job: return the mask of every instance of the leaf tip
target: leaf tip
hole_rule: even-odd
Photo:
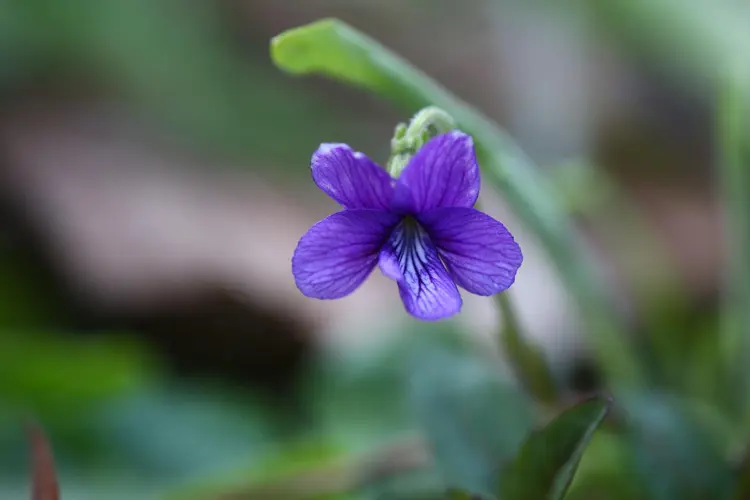
[[[610,413],[615,406],[615,402],[614,398],[611,394],[602,392],[598,392],[586,395],[574,402],[569,408],[571,408],[582,405],[601,405],[605,415]]]
[[[271,38],[270,45],[270,57],[274,64],[281,69],[290,73],[297,74],[306,72],[311,69],[313,58],[312,48],[313,44],[311,42],[322,35],[346,26],[342,21],[336,18],[323,18],[308,24],[286,30]]]

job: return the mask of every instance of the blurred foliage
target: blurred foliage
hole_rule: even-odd
[[[239,27],[233,38],[226,30],[226,11],[217,4],[209,2],[170,0],[72,0],[68,2],[53,0],[9,0],[0,11],[0,57],[7,63],[0,65],[0,89],[22,84],[29,79],[41,77],[69,81],[72,86],[98,84],[107,89],[107,94],[150,122],[164,125],[186,148],[291,167],[303,172],[309,162],[309,152],[321,142],[321,138],[355,139],[377,149],[376,143],[349,125],[355,118],[352,112],[326,102],[325,95],[297,91],[297,86],[273,71],[264,53],[242,53],[237,42],[244,33]],[[289,148],[290,141],[307,146]]]
[[[13,252],[0,252],[0,499],[26,498],[24,421],[31,414],[46,428],[57,460],[63,499],[187,498],[213,500],[238,498],[399,499],[546,499],[748,499],[747,396],[734,382],[748,375],[743,359],[748,325],[740,325],[728,357],[715,318],[697,321],[681,306],[649,324],[657,338],[644,343],[623,334],[625,327],[610,308],[578,247],[566,209],[593,210],[587,203],[568,203],[534,167],[502,131],[398,57],[344,24],[328,21],[274,43],[274,56],[294,72],[320,71],[378,93],[410,109],[440,100],[483,144],[491,185],[504,194],[547,248],[587,316],[598,362],[614,387],[614,403],[594,397],[571,407],[536,347],[525,343],[521,325],[509,320],[499,335],[519,382],[499,370],[496,359],[477,350],[454,323],[410,325],[373,349],[319,352],[299,381],[297,406],[271,402],[260,395],[211,383],[189,383],[171,378],[148,347],[118,332],[95,339],[62,336],[67,315],[40,281],[26,257]],[[175,131],[188,143],[225,152],[305,165],[308,159],[294,156],[306,148],[287,148],[289,140],[313,145],[329,138],[353,143],[353,117],[272,73],[268,65],[235,52],[211,3],[175,1],[14,0],[0,10],[0,83],[5,91],[40,72],[66,73],[106,82],[116,96]],[[735,38],[745,48],[748,33],[734,29],[724,38],[715,27],[717,17],[679,16],[678,30],[658,31],[671,44],[686,39],[684,25],[694,26],[709,48],[693,47],[695,68],[713,67],[711,54],[725,51]],[[647,18],[651,4],[670,12],[671,1],[649,2],[600,2],[606,12],[631,13],[621,21]],[[605,179],[562,182],[570,192],[612,190]],[[747,202],[747,186],[727,182],[729,214]],[[747,158],[736,151],[724,151],[735,174],[746,172]],[[722,110],[730,118],[750,100],[744,94]],[[725,148],[738,148],[744,137],[733,128]],[[730,279],[745,279],[746,265]],[[39,458],[38,434],[31,454]]]
[[[661,499],[679,498],[683,499],[726,498],[732,483],[731,471],[717,439],[713,439],[707,425],[696,418],[686,405],[671,394],[647,393],[621,399],[629,422],[626,445],[631,448],[636,469],[643,482],[650,498]]]
[[[641,483],[636,487],[618,489],[617,495],[632,494],[634,498],[728,498],[738,486],[730,464],[730,442],[738,437],[737,405],[723,399],[728,384],[736,389],[742,385],[716,365],[717,347],[726,336],[725,332],[694,351],[683,346],[679,336],[662,335],[661,328],[671,329],[664,321],[650,322],[652,341],[635,345],[611,329],[603,313],[604,303],[591,301],[581,307],[597,319],[589,324],[598,359],[609,376],[623,419],[609,444],[612,470],[598,470],[598,480],[629,483],[636,477]],[[281,68],[294,74],[319,73],[382,95],[409,109],[433,103],[445,108],[484,147],[486,168],[493,186],[509,199],[510,206],[546,246],[571,292],[582,298],[597,286],[586,282],[591,277],[578,275],[578,263],[566,257],[569,244],[547,225],[545,207],[551,207],[544,198],[557,194],[528,189],[530,176],[516,183],[520,168],[531,171],[533,166],[520,156],[500,130],[407,63],[371,39],[338,20],[324,20],[280,34],[271,42],[272,57]],[[581,422],[572,417],[587,408],[585,403],[560,415],[544,432],[531,434],[510,466],[511,474],[500,479],[500,498],[562,498],[573,481],[573,473],[604,411]],[[463,457],[441,472],[444,479],[464,465],[476,475],[483,469],[470,452],[471,433],[481,426],[463,424],[460,411],[449,425],[432,429],[443,440],[459,431],[458,442],[464,445]],[[692,377],[695,388],[685,383],[679,353],[701,354],[709,384]],[[741,190],[736,183],[727,199],[730,222],[744,221],[749,187],[743,181]],[[530,350],[514,348],[508,352],[515,370],[528,380],[530,370],[545,378],[546,370],[534,370]],[[575,483],[574,495],[595,494],[598,485],[584,476]],[[727,172],[744,172],[749,164],[731,151]],[[745,111],[744,100],[736,96],[731,107],[719,109],[720,116],[737,114]],[[512,318],[505,325],[507,338],[522,339]],[[453,491],[452,496],[467,496],[463,491],[487,492],[477,479],[474,487]],[[744,272],[731,274],[730,283],[747,286]],[[739,239],[734,248],[747,260],[746,241]],[[449,452],[434,446],[438,466]],[[484,412],[492,412],[490,400],[502,400],[493,396],[484,400]],[[576,269],[575,276],[565,273],[563,262]],[[748,303],[744,298],[735,304],[744,313]],[[485,443],[492,443],[492,431],[481,434]],[[749,324],[740,325],[743,338],[748,335]],[[503,447],[495,442],[489,448],[497,454]],[[724,147],[739,147],[742,141],[734,140]],[[733,359],[744,359],[743,345]],[[733,126],[732,137],[744,137]],[[513,313],[508,304],[503,304],[505,313]],[[647,390],[643,387],[657,387],[669,390]],[[435,415],[435,410],[426,410],[426,415]],[[705,399],[695,402],[696,393]],[[629,359],[637,351],[643,355]],[[437,387],[452,385],[444,381]],[[451,414],[444,409],[440,416]]]
[[[450,485],[481,493],[492,493],[499,471],[515,454],[534,421],[532,402],[522,391],[510,384],[494,370],[473,358],[437,353],[432,357],[426,357],[414,366],[416,373],[413,382],[412,400],[421,425],[428,437],[436,459],[436,464],[445,482]]]

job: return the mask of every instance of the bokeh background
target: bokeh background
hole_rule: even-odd
[[[400,491],[428,491],[436,482],[430,474],[402,475],[430,461],[419,434],[421,415],[441,413],[491,366],[512,382],[496,340],[501,322],[493,300],[466,295],[463,314],[445,324],[418,324],[404,313],[393,284],[377,273],[352,296],[332,303],[306,299],[295,288],[289,262],[297,240],[310,225],[337,208],[309,179],[309,158],[320,142],[345,142],[385,163],[394,125],[410,117],[376,97],[318,78],[293,79],[274,68],[268,54],[269,39],[280,31],[323,17],[338,17],[378,39],[501,124],[545,171],[549,182],[584,231],[595,269],[606,281],[634,344],[663,341],[644,334],[644,318],[656,318],[680,345],[699,345],[716,335],[723,248],[713,158],[713,87],[703,72],[685,70],[692,46],[664,53],[651,35],[670,23],[628,24],[594,1],[563,6],[544,1],[198,0],[9,0],[0,9],[0,499],[28,499],[28,451],[22,423],[29,416],[43,424],[53,444],[66,500],[160,498],[167,492],[221,491],[280,478],[307,481],[309,470],[318,471],[331,483],[360,485],[365,499]],[[565,397],[600,389],[599,371],[581,331],[578,312],[534,238],[487,186],[481,195],[488,212],[505,222],[521,243],[526,258],[511,293],[526,335],[542,347]],[[506,406],[498,426],[526,425],[531,416]],[[455,391],[442,401],[429,393],[436,384]]]

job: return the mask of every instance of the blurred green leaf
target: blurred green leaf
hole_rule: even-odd
[[[362,500],[444,500],[444,488],[436,471],[428,469],[407,473],[388,478],[383,478],[365,488],[358,490]]]
[[[603,285],[592,272],[579,234],[536,167],[510,138],[494,123],[454,96],[426,75],[363,33],[336,19],[325,19],[281,33],[271,40],[271,58],[281,69],[293,74],[321,74],[368,90],[390,99],[413,113],[429,105],[436,105],[451,114],[461,128],[473,136],[482,159],[485,177],[503,196],[528,229],[538,237],[571,293],[575,297],[589,324],[590,341],[595,348],[602,368],[615,384],[633,386],[642,381],[639,364],[620,329],[612,304],[607,298]]]
[[[442,496],[444,484],[488,492],[492,489],[494,472],[502,461],[512,456],[524,434],[533,424],[533,412],[529,399],[503,377],[487,359],[483,359],[452,321],[438,324],[412,323],[408,330],[393,335],[383,345],[347,352],[329,352],[316,363],[316,368],[307,376],[305,389],[314,418],[310,425],[356,452],[364,452],[424,429],[437,459],[440,477],[422,472],[394,480],[387,480],[366,490],[367,498],[433,498]]]
[[[345,499],[377,500],[389,498],[437,499],[442,492],[430,471],[426,453],[419,441],[404,439],[390,443],[368,452],[355,454],[336,444],[334,439],[328,442],[316,439],[284,444],[277,453],[269,455],[251,467],[211,485],[184,488],[170,498],[181,499],[210,500],[249,498],[270,498],[282,500],[316,499],[320,500]]]
[[[746,451],[744,456],[736,473],[735,483],[732,490],[731,500],[747,500],[750,496],[750,455],[748,455]]]
[[[428,437],[437,465],[446,485],[486,494],[492,492],[499,467],[514,455],[524,436],[534,423],[533,409],[528,398],[486,361],[473,356],[435,351],[423,353],[415,362],[412,384],[412,403],[417,417]]]
[[[626,41],[642,55],[672,71],[679,70],[682,81],[694,83],[717,79],[728,62],[738,55],[750,52],[750,33],[747,29],[750,12],[744,2],[704,0],[692,0],[688,9],[684,0],[612,0],[604,2],[596,0],[584,0],[583,5],[588,9],[587,15],[596,21],[595,27],[610,36],[618,36],[620,41]],[[547,2],[557,7],[562,6],[557,2]]]
[[[282,435],[279,423],[284,415],[264,401],[214,385],[160,383],[123,398],[111,402],[96,413],[95,429],[105,438],[110,449],[116,450],[116,457],[108,457],[108,464],[124,466],[143,479],[158,481],[166,485],[200,480],[251,465],[277,451]]]
[[[500,481],[500,497],[504,500],[537,500],[541,499],[560,500],[565,496],[583,454],[594,433],[605,417],[609,408],[609,401],[597,397],[581,403],[563,412],[542,429],[534,432],[526,439],[516,457],[505,470]]]
[[[455,489],[450,489],[446,495],[447,499],[452,500],[472,500],[472,493],[465,490]]]
[[[215,500],[241,498],[307,499],[330,500],[343,498],[352,478],[347,477],[348,472],[342,463],[349,458],[345,450],[333,443],[316,440],[289,443],[283,446],[276,452],[263,457],[250,467],[221,480],[212,480],[211,484],[183,487],[168,497],[176,499]]]
[[[452,489],[447,492],[446,497],[449,500],[486,500],[490,497],[481,495],[475,494],[465,490],[456,489]]]
[[[304,384],[300,389],[303,395],[304,406],[310,410],[311,425],[321,432],[332,435],[355,451],[364,451],[403,434],[413,432],[416,426],[409,400],[409,381],[420,365],[419,360],[436,352],[468,353],[470,348],[465,338],[451,321],[438,324],[426,324],[412,323],[409,328],[394,334],[388,333],[385,341],[346,351],[336,350],[321,353],[302,378]],[[373,332],[375,338],[379,332]]]
[[[285,445],[282,452],[269,457],[253,467],[253,474],[265,481],[278,480],[296,472],[303,471],[311,467],[317,467],[340,459],[346,455],[346,450],[339,445],[316,439]]]
[[[49,432],[54,441],[60,482],[63,486],[63,497],[78,500],[157,498],[183,484],[211,484],[218,478],[226,478],[229,471],[247,471],[280,453],[287,438],[278,424],[288,416],[263,401],[216,385],[164,383],[140,388],[135,392],[109,398],[76,420],[81,429],[73,435],[61,431],[58,421]],[[6,473],[25,474],[0,463],[0,498],[19,498],[16,478]],[[0,438],[0,458],[7,463],[18,462],[24,448],[9,447]],[[18,433],[17,429],[0,425],[0,430]],[[88,440],[90,449],[81,450],[82,439]]]
[[[628,445],[624,441],[624,437],[602,427],[593,437],[587,447],[581,459],[577,471],[566,496],[566,500],[587,500],[596,499],[619,500],[642,500],[646,497],[642,483],[634,480]]]
[[[244,494],[273,491],[276,496],[283,494],[301,498],[299,492],[305,483],[313,483],[324,490],[309,488],[309,492],[367,500],[378,500],[390,498],[433,499],[442,497],[443,490],[441,481],[430,467],[419,465],[420,454],[427,453],[422,442],[414,443],[416,426],[408,400],[408,383],[416,368],[416,360],[431,352],[467,352],[466,341],[451,322],[438,325],[416,325],[401,334],[389,335],[386,342],[355,349],[321,352],[302,377],[302,402],[294,411],[299,418],[299,433],[287,428],[271,448],[261,445],[262,456],[231,473],[208,478],[193,496],[188,495],[192,488],[181,488],[174,498],[215,498],[219,494],[240,493]]]
[[[630,429],[625,440],[631,450],[635,467],[646,487],[650,498],[655,500],[723,498],[727,495],[732,482],[731,473],[712,431],[698,418],[699,414],[691,410],[689,405],[670,394],[650,393],[627,396],[618,394],[618,404],[625,410]]]
[[[149,358],[139,346],[124,339],[93,338],[66,338],[62,336],[44,335],[31,332],[16,333],[0,332],[0,394],[6,407],[42,415],[46,418],[69,415],[79,415],[101,401],[137,387],[147,381],[152,370],[152,365]]]

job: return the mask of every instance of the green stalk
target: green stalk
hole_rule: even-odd
[[[728,387],[735,393],[746,394],[750,386],[750,309],[750,192],[750,172],[747,161],[744,136],[748,129],[748,109],[747,105],[748,81],[747,74],[737,71],[727,71],[724,76],[717,101],[717,139],[719,147],[719,167],[721,198],[723,202],[724,224],[727,251],[724,301],[720,339],[724,364],[729,373]],[[746,395],[741,401],[743,414],[750,424],[750,399]]]
[[[621,387],[639,385],[642,381],[638,363],[617,318],[603,285],[592,272],[582,236],[566,215],[537,168],[512,140],[496,124],[450,93],[422,72],[372,39],[338,20],[326,19],[282,33],[271,41],[271,56],[278,67],[292,74],[320,74],[370,91],[387,98],[412,113],[429,105],[438,106],[453,116],[459,127],[474,137],[485,179],[500,192],[522,222],[533,232],[548,254],[565,284],[579,306],[586,322],[590,342],[595,350],[602,368],[610,383]]]
[[[508,292],[495,295],[498,306],[502,315],[502,324],[499,338],[503,351],[507,356],[514,373],[523,387],[540,402],[550,406],[555,405],[558,401],[557,387],[546,359],[540,348],[529,339],[525,338],[510,298]]]

